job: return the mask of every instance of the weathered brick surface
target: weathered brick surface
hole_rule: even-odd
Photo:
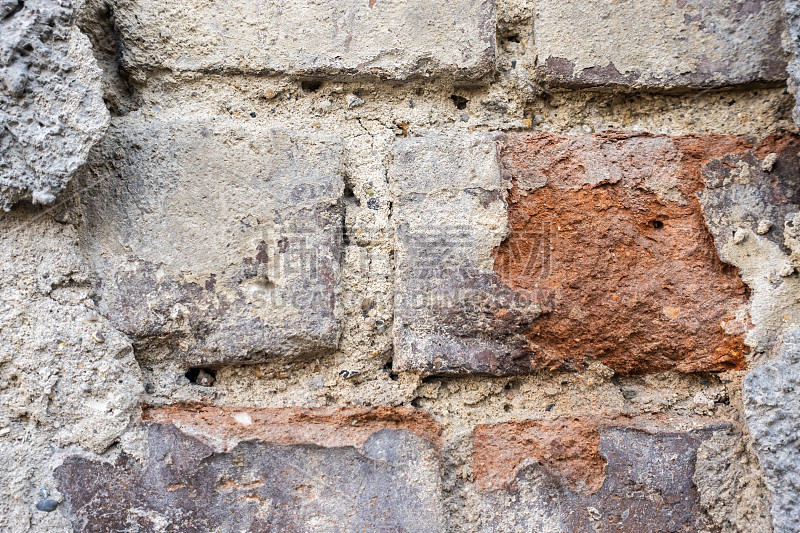
[[[715,86],[755,82],[776,82],[786,79],[786,56],[781,47],[781,1],[699,0],[679,0],[672,2],[657,0],[611,3],[601,0],[542,0],[536,2],[535,32],[538,70],[550,84],[562,86],[604,86],[686,87]]]
[[[600,433],[595,423],[576,420],[530,421],[494,425],[478,425],[473,432],[473,448],[474,454],[473,471],[476,487],[483,491],[496,490],[509,487],[520,470],[533,460],[573,491],[582,494],[591,494],[600,489],[605,479],[606,460],[599,451],[600,443]]]
[[[362,446],[375,432],[385,429],[408,431],[438,447],[440,429],[433,419],[422,410],[397,408],[317,408],[313,409],[293,408],[267,408],[255,409],[187,404],[162,407],[147,407],[143,409],[142,419],[156,423],[174,425],[184,432],[198,437],[218,448],[226,449],[241,441],[255,439],[273,444],[290,445],[308,443],[326,447]]]
[[[118,328],[131,336],[138,347],[147,349],[146,357],[175,359],[196,364],[257,361],[277,357],[293,358],[327,352],[338,346],[340,323],[338,289],[342,242],[343,148],[336,137],[292,133],[284,130],[263,130],[234,122],[186,120],[164,122],[135,119],[117,120],[84,184],[92,193],[83,195],[84,211],[82,228],[100,275],[99,309]]]
[[[570,420],[514,422],[476,428],[473,449],[473,471],[483,500],[482,531],[491,532],[516,531],[613,532],[670,531],[710,531],[715,529],[700,507],[698,493],[692,481],[699,444],[727,425],[719,425],[690,430],[675,430],[662,422],[623,420],[610,421]]]
[[[800,401],[800,138],[789,111],[797,105],[800,0],[0,0],[0,210],[0,300],[0,532],[59,533],[425,532],[430,533],[610,532],[794,533],[800,520]],[[787,79],[782,43],[792,58]]]
[[[725,370],[744,366],[747,289],[733,268],[719,260],[709,227],[716,233],[720,217],[729,224],[735,214],[754,229],[764,217],[780,218],[793,205],[787,185],[796,169],[797,140],[793,137],[769,138],[756,145],[743,136],[693,136],[673,137],[611,132],[595,135],[518,134],[499,138],[503,176],[489,147],[477,157],[473,148],[455,144],[442,149],[437,140],[400,142],[389,174],[397,189],[397,300],[395,328],[396,358],[400,368],[437,372],[483,372],[503,374],[544,368],[581,369],[587,360],[597,359],[623,375],[671,370],[684,372]],[[756,214],[744,192],[760,190],[766,207]],[[762,168],[767,158],[776,158],[768,171]],[[778,230],[769,238],[781,240]]]
[[[690,371],[740,368],[744,362],[742,313],[746,302],[746,288],[733,268],[719,261],[696,195],[704,186],[702,169],[714,169],[715,155],[745,152],[750,148],[744,138],[674,137],[613,133],[594,136],[560,137],[549,135],[510,136],[503,150],[503,161],[516,183],[509,196],[510,238],[497,249],[495,267],[510,286],[535,293],[547,313],[534,323],[527,333],[542,366],[579,365],[584,357],[597,358],[616,371],[628,374],[672,369]]]
[[[352,75],[400,79],[443,74],[460,79],[478,79],[493,71],[495,47],[494,0],[422,1],[398,2],[342,0],[302,3],[268,1],[257,4],[240,0],[231,2],[165,3],[146,0],[114,0],[115,12],[123,49],[123,61],[128,68],[151,70],[165,68],[180,71],[267,73],[278,72],[305,75]]]
[[[364,410],[327,410],[318,415],[313,411],[287,410],[252,411],[211,409],[218,422],[225,418],[254,432],[244,440],[232,434],[238,443],[229,449],[218,449],[166,422],[143,422],[140,430],[146,433],[147,453],[140,459],[123,452],[112,461],[80,455],[68,456],[54,474],[65,497],[65,512],[76,530],[103,533],[117,531],[163,531],[238,533],[243,531],[350,532],[375,531],[400,531],[426,533],[442,530],[439,488],[439,462],[434,443],[418,435],[421,427],[429,437],[439,435],[432,420],[412,410],[383,410],[377,414]],[[191,427],[191,420],[211,415],[199,408],[181,413],[180,409],[155,410],[150,418],[174,418],[177,424]],[[370,429],[357,428],[351,433],[346,430],[363,421]],[[340,437],[333,442],[325,434],[325,430]],[[289,431],[290,437],[280,431],[272,432],[277,426]],[[215,426],[225,432],[226,422]]]

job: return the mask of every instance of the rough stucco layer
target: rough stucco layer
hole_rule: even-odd
[[[700,507],[698,493],[693,482],[697,450],[701,443],[726,426],[720,425],[685,431],[677,431],[647,423],[640,429],[636,421],[598,423],[586,420],[541,422],[513,422],[476,428],[476,443],[472,452],[477,475],[508,479],[506,485],[482,487],[482,531],[527,531],[554,532],[713,531],[714,527]],[[497,460],[496,452],[510,449],[504,460]]]
[[[132,115],[115,121],[80,183],[92,193],[83,195],[82,232],[99,277],[98,308],[120,330],[130,335],[144,358],[199,364],[250,362],[278,357],[290,359],[329,352],[337,347],[340,333],[339,283],[342,246],[344,156],[340,138],[252,127],[231,121],[194,119],[162,121]]]
[[[123,48],[123,61],[128,69],[169,69],[177,71],[236,72],[260,73],[277,72],[305,75],[351,75],[399,79],[441,74],[463,80],[479,79],[494,70],[495,17],[493,0],[460,0],[445,2],[412,1],[405,2],[346,0],[303,2],[260,1],[256,6],[246,1],[218,2],[168,3],[145,0],[114,0],[113,4]]]
[[[38,204],[51,204],[65,187],[75,172],[85,161],[90,149],[102,136],[108,124],[109,114],[103,102],[101,87],[101,73],[94,58],[88,38],[73,26],[75,17],[70,3],[47,0],[27,0],[0,4],[0,208],[7,210],[20,200],[28,200]]]
[[[76,247],[80,237],[72,226],[58,223],[26,205],[0,216],[0,233],[4,242],[0,249],[0,393],[0,422],[12,438],[27,434],[26,423],[55,426],[53,440],[66,445],[75,443],[99,453],[111,445],[137,416],[142,392],[141,373],[135,361],[130,341],[106,320],[91,311],[91,271]],[[10,455],[10,444],[0,455],[6,461],[13,461],[19,454]]]
[[[777,226],[794,203],[792,184],[797,171],[798,140],[791,136],[767,138],[755,144],[745,136],[688,135],[676,137],[614,132],[594,135],[510,134],[503,137],[475,136],[470,142],[431,138],[398,142],[388,172],[395,191],[396,256],[395,361],[398,367],[434,373],[522,373],[540,369],[578,370],[595,359],[622,375],[670,371],[689,372],[740,369],[745,367],[748,289],[735,269],[721,261],[714,241],[727,241],[737,228],[754,232],[765,219]],[[763,237],[781,242],[783,230],[776,227]],[[720,230],[720,220],[729,226],[737,214],[746,212],[732,229]],[[752,197],[762,198],[760,211],[751,203]]]
[[[402,531],[424,533],[442,530],[438,458],[429,442],[403,430],[383,429],[376,431],[358,448],[347,446],[332,448],[318,447],[313,442],[297,445],[274,445],[255,440],[242,442],[228,452],[219,453],[170,425],[144,422],[140,428],[146,434],[147,454],[139,459],[123,452],[114,459],[77,455],[66,457],[53,474],[64,497],[63,511],[77,531],[104,533],[120,531],[158,531],[166,528],[187,533],[261,531],[288,531],[305,532],[328,531],[356,532],[367,531]]]
[[[800,331],[794,329],[786,332],[781,338],[777,358],[749,372],[743,383],[747,424],[753,437],[754,446],[765,475],[766,482],[773,493],[772,514],[775,533],[788,533],[796,530],[800,519],[800,475],[797,468],[800,457],[800,448],[798,440],[798,426],[800,422],[800,400],[797,392],[800,387]]]
[[[781,47],[782,18],[782,0],[743,1],[739,0],[650,0],[635,2],[608,2],[604,0],[536,0],[535,36],[537,51],[537,69],[550,84],[561,86],[584,86],[703,87],[755,82],[777,82],[786,79],[786,56]]]

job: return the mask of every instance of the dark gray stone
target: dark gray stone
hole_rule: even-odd
[[[37,502],[36,506],[35,506],[37,510],[44,512],[50,512],[54,511],[58,507],[59,503],[58,501],[50,499],[47,499]]]

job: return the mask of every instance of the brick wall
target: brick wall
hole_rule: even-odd
[[[155,2],[151,0],[0,1],[0,242],[0,487],[0,530],[18,532],[432,532],[601,531],[794,532],[800,517],[797,386],[800,320],[800,135],[793,119],[798,8],[792,0],[647,0],[636,2],[521,0],[390,1],[384,0]]]

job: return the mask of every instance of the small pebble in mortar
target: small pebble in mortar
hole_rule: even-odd
[[[45,499],[40,501],[36,505],[36,509],[43,512],[48,512],[48,513],[53,511],[57,508],[60,503],[55,500],[49,499]]]

